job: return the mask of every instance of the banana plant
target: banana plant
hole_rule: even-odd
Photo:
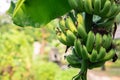
[[[78,68],[80,69],[80,71],[77,75],[73,77],[73,80],[87,80],[87,71],[88,69],[92,69],[104,65],[106,61],[111,60],[111,58],[114,63],[117,59],[117,58],[114,40],[114,36],[117,28],[116,21],[116,17],[120,12],[120,6],[118,1],[116,0],[67,0],[33,0],[18,0],[18,1],[15,5],[15,9],[13,4],[8,12],[12,13],[12,18],[14,23],[22,27],[27,26],[39,27],[44,25],[48,23],[52,20],[56,18],[59,18],[59,25],[56,29],[57,36],[59,41],[66,46],[66,52],[69,47],[72,47],[72,52],[70,55],[66,56],[66,59],[71,67]]]

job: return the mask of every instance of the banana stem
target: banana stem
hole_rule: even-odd
[[[87,69],[82,76],[81,75],[82,80],[87,80]]]
[[[85,23],[86,31],[88,32],[92,29],[93,19],[93,15],[86,13],[85,14]]]
[[[83,60],[81,67],[80,76],[81,74],[81,79],[83,80],[87,80],[87,61],[85,60]]]

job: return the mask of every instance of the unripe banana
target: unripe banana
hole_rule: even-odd
[[[78,24],[82,24],[80,25],[85,26],[84,22],[84,18],[83,18],[82,14],[78,13],[77,16],[77,20]],[[83,0],[79,0],[81,1]]]
[[[81,68],[81,64],[80,63],[72,64],[69,63],[69,66],[76,68]]]
[[[90,57],[90,61],[92,62],[96,62],[97,60],[97,54],[98,56],[97,50],[93,49],[91,54]]]
[[[70,45],[67,40],[66,35],[63,33],[59,33],[61,34],[57,34],[57,37],[60,42],[65,45],[70,46]]]
[[[78,54],[75,49],[75,47],[73,47],[72,51],[72,55],[73,53],[78,59],[82,59],[82,57],[79,52]]]
[[[117,12],[118,8],[116,4],[114,2],[111,6],[109,13],[106,15],[108,18],[110,17]]]
[[[82,0],[76,0],[78,5],[78,8],[79,12],[83,12],[84,10],[84,3],[83,5],[84,1]]]
[[[108,17],[106,16],[110,10],[111,6],[111,2],[108,0],[106,0],[105,4],[104,5],[104,6],[100,12],[99,16],[100,15],[102,17]]]
[[[100,48],[102,43],[102,35],[100,33],[96,33],[95,38],[95,48],[98,52]]]
[[[60,20],[59,21],[59,27],[64,34],[66,34],[67,27],[65,25],[65,21],[66,20],[62,19]]]
[[[112,41],[112,37],[109,35],[104,34],[103,36],[103,40],[102,44],[104,45],[102,45],[106,50],[109,49],[110,45],[111,47]]]
[[[106,54],[106,49],[102,47],[101,47],[99,51],[99,53],[97,57],[97,61],[101,61],[101,58],[102,60],[105,56]]]
[[[79,59],[73,54],[69,54],[71,55],[66,56],[66,60],[67,60],[69,64],[73,65],[77,65],[81,66],[81,61],[83,61]]]
[[[75,34],[77,33],[77,30],[75,25],[71,18],[68,16],[65,21],[65,23],[66,27],[70,30]]]
[[[93,0],[94,4],[93,2],[94,8],[94,13],[98,15],[100,13],[101,9],[101,0]]]
[[[105,3],[107,0],[101,0],[101,8],[103,8]]]
[[[102,61],[107,61],[111,59],[112,59],[115,54],[116,53],[114,49],[111,49],[105,56]]]
[[[82,25],[78,23],[77,31],[78,29],[77,33],[78,31],[78,36],[82,38],[83,38],[84,41],[86,41],[87,36],[87,32],[85,31],[85,27]]]
[[[75,42],[76,37],[73,32],[72,32],[69,30],[67,30],[66,33],[66,39],[71,46],[75,45],[74,44],[74,40]]]
[[[92,0],[84,0],[84,6],[85,12],[89,14],[93,14],[93,9],[92,4]]]
[[[89,53],[91,53],[94,46],[95,38],[95,36],[93,32],[91,30],[88,34],[86,45],[86,47]]]
[[[82,45],[80,39],[76,39],[74,43],[75,51],[79,58],[80,57],[81,58],[82,57],[81,53],[82,55],[81,49],[82,51]]]
[[[89,60],[90,58],[90,56],[85,45],[83,45],[82,51],[81,55],[82,55],[83,60]]]
[[[108,18],[113,18],[117,16],[120,12],[120,6],[117,6],[117,10]]]

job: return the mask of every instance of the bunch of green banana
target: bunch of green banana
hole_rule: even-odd
[[[79,74],[79,78],[80,78],[83,80],[81,75],[84,75],[84,77],[87,70],[87,69],[91,69],[94,68],[99,67],[105,64],[105,62],[113,58],[116,52],[114,48],[111,46],[114,44],[113,41],[113,37],[112,32],[109,31],[114,28],[112,28],[115,21],[115,15],[113,18],[112,15],[113,15],[111,10],[115,5],[118,9],[118,6],[113,2],[109,0],[73,0],[79,2],[75,4],[77,4],[82,2],[84,3],[80,6],[84,7],[82,9],[78,8],[80,9],[75,8],[78,10],[81,10],[81,12],[83,11],[89,14],[101,15],[101,19],[97,21],[96,22],[96,26],[92,26],[87,32],[88,24],[86,28],[86,24],[85,19],[86,19],[82,13],[78,13],[71,16],[71,14],[66,16],[66,18],[64,19],[60,19],[59,24],[59,28],[58,26],[59,32],[57,33],[57,37],[60,42],[65,45],[69,47],[73,46],[72,47],[72,53],[66,56],[66,59],[70,66],[76,68],[80,68],[81,70]],[[101,12],[107,8],[103,8],[107,6],[104,5],[108,5],[109,3],[110,7],[110,10],[104,14],[107,14],[104,16],[102,16],[103,12]],[[88,19],[87,21],[89,21],[89,17]],[[89,5],[86,4],[90,3],[89,4]],[[76,5],[78,6],[80,5]],[[102,6],[103,5],[105,6]]]
[[[111,35],[107,34],[109,35],[106,34],[102,35],[99,33],[94,34],[93,30],[92,32],[91,30],[88,34],[86,43],[84,43],[86,44],[82,43],[81,39],[76,39],[74,43],[74,50],[73,54],[74,54],[79,58],[88,62],[89,62],[90,67],[94,67],[93,64],[98,67],[104,65],[102,64],[106,62],[105,61],[112,59],[113,55],[114,57],[115,51],[114,49],[110,49],[112,43],[112,39]],[[100,64],[97,63],[101,62],[100,63]]]
[[[116,16],[120,11],[120,6],[115,3],[114,0],[92,0],[93,2],[93,7],[94,9],[93,10],[94,14],[104,18],[112,18],[116,17]]]
[[[57,36],[59,41],[65,45],[69,46],[73,46],[74,45],[74,41],[75,41],[77,37],[81,37],[81,38],[84,42],[87,37],[87,32],[85,30],[84,20],[82,15],[80,14],[78,14],[76,18],[76,22],[80,24],[76,25],[75,24],[75,23],[71,17],[69,16],[68,15],[66,19],[60,19],[59,23],[59,27],[58,27],[60,32],[58,32]]]
[[[70,5],[73,9],[78,10],[80,12],[85,12],[89,14],[93,14],[92,15],[94,14],[104,18],[112,18],[116,17],[116,16],[120,11],[120,5],[117,4],[117,2],[116,4],[114,0],[68,0]]]
[[[116,17],[116,16],[120,11],[120,6],[115,3],[114,0],[92,0],[93,2],[94,7],[93,5],[94,9],[94,14],[95,14],[101,17],[106,18],[112,18]]]

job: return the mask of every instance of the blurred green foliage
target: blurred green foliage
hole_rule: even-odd
[[[32,72],[34,76],[34,80],[54,80],[55,75],[58,73],[59,73],[60,69],[60,68],[57,64],[50,62],[44,62],[40,61],[42,62],[36,62],[38,63],[34,62],[36,63],[34,64],[31,72]]]
[[[46,53],[45,55],[40,57],[40,59],[33,60],[32,56],[33,54],[33,44],[36,40],[40,42],[41,44],[42,40],[46,40],[49,45],[49,47],[51,46],[55,46],[60,48],[62,46],[60,45],[59,45],[55,39],[56,39],[55,34],[56,36],[55,31],[53,25],[56,26],[57,21],[52,21],[52,22],[48,24],[46,28],[34,28],[27,26],[29,27],[22,28],[15,25],[11,24],[11,21],[7,15],[4,15],[0,16],[0,80],[56,80],[60,79],[61,80],[66,80],[64,79],[70,80],[73,75],[76,74],[77,70],[69,69],[71,70],[62,70],[59,66],[54,63],[46,61],[48,60],[48,56]]]
[[[78,69],[70,68],[71,69],[62,70],[56,74],[58,75],[55,76],[55,80],[71,80],[74,75],[75,77],[75,74],[77,74],[79,70]]]

